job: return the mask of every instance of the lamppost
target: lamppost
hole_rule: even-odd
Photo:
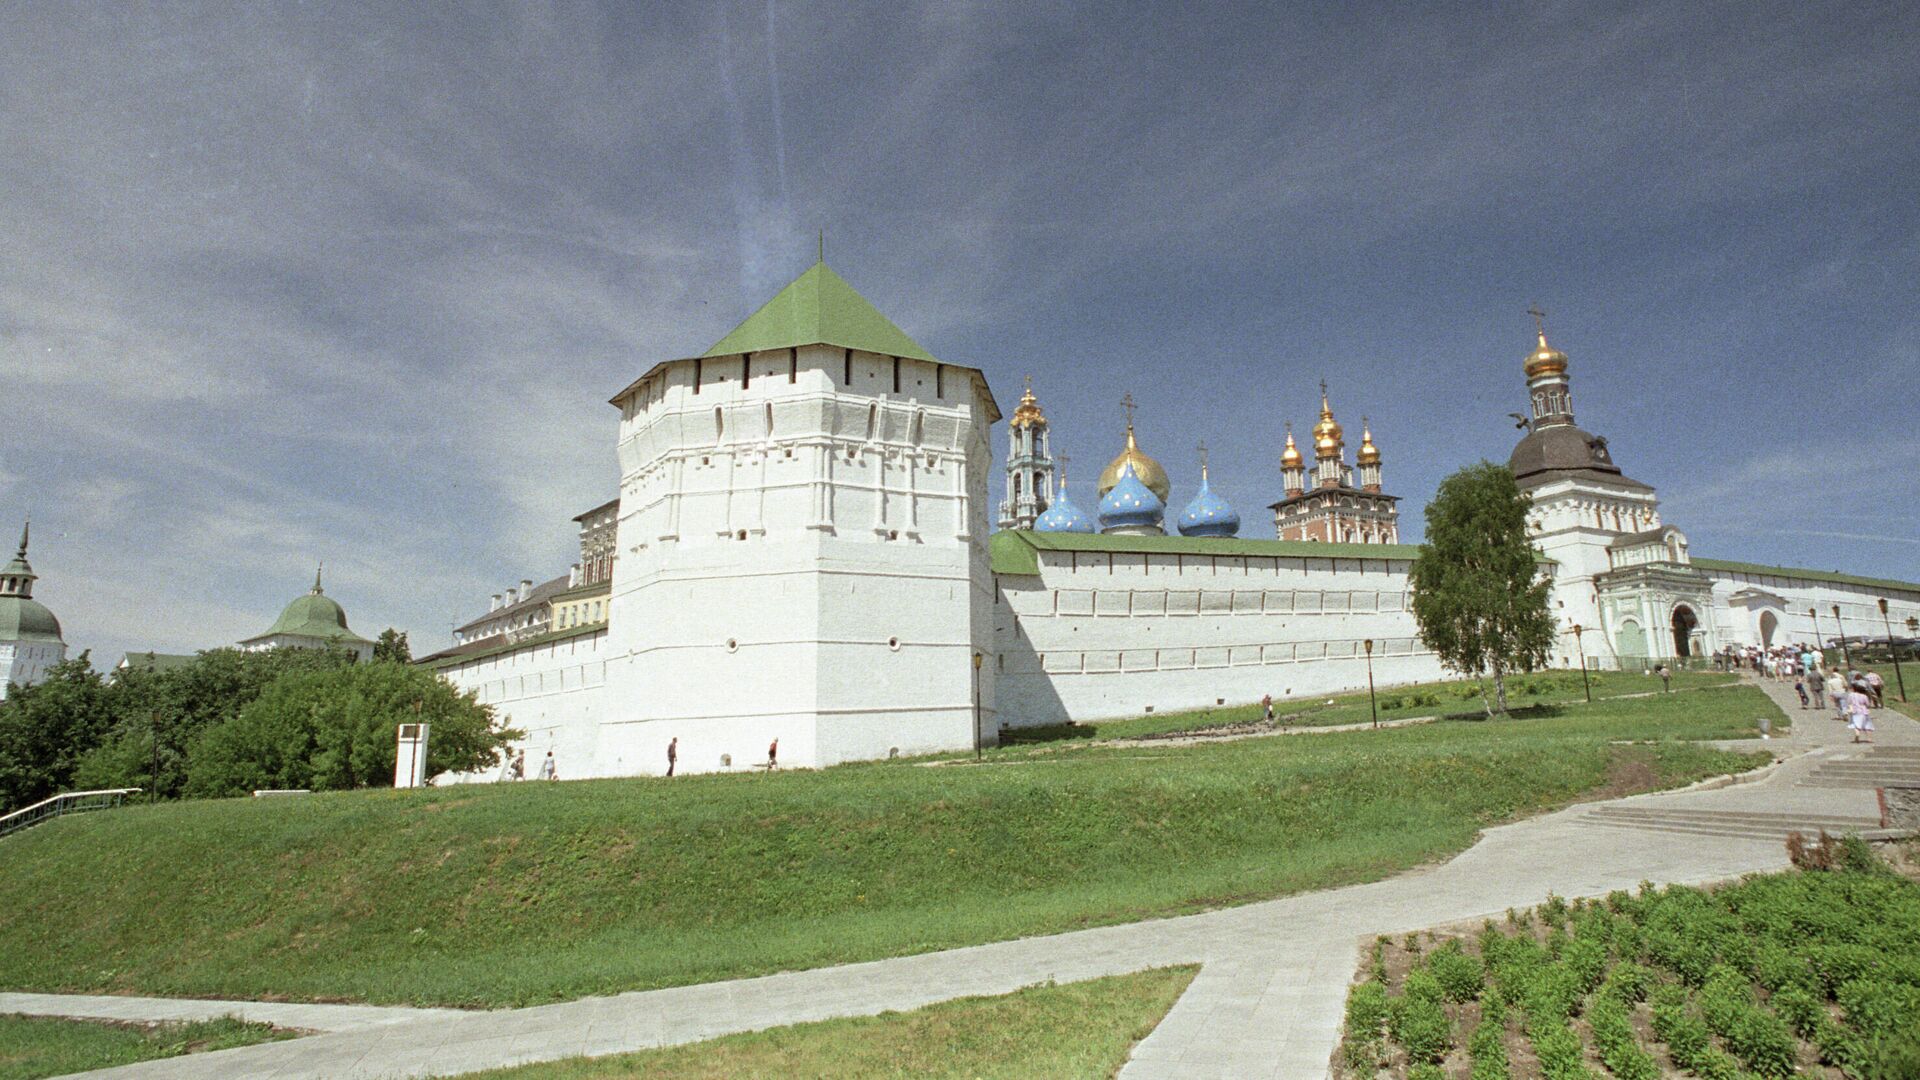
[[[158,773],[160,756],[157,731],[158,719],[158,710],[150,711],[151,776],[150,802],[157,801],[159,792]]]
[[[1818,613],[1816,608],[1810,607],[1809,614],[1813,621],[1814,627],[1814,636],[1816,651],[1819,656],[1822,667],[1826,665],[1825,646],[1818,629]]]
[[[1850,654],[1847,645],[1846,636],[1841,621],[1841,610],[1838,604],[1833,604],[1832,611],[1843,655],[1843,663],[1850,671],[1851,667]]]
[[[1378,729],[1377,701],[1375,695],[1374,677],[1371,665],[1371,657],[1374,643],[1372,639],[1365,639],[1363,643],[1367,666],[1369,687],[1370,708],[1372,715],[1372,727]]]
[[[973,680],[972,684],[973,706],[973,739],[977,762],[982,759],[980,680],[980,673],[984,658],[982,653],[977,651],[972,654]]]
[[[1579,624],[1572,625],[1572,631],[1576,638],[1576,644],[1579,654],[1580,664],[1583,676],[1583,685],[1587,703],[1592,703],[1590,680],[1584,658],[1583,639],[1584,628]]]
[[[1904,681],[1898,657],[1898,650],[1893,640],[1889,612],[1889,603],[1884,597],[1878,600],[1878,606],[1883,618],[1883,622],[1886,627],[1889,653],[1895,668],[1897,684],[1902,702],[1906,702],[1908,698],[1904,687]]]

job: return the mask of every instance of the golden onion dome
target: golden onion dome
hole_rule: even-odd
[[[1138,450],[1133,429],[1129,423],[1126,439],[1126,448],[1103,470],[1098,483],[1098,493],[1104,497],[1118,482],[1126,466],[1131,464],[1136,477],[1165,504],[1171,488],[1167,475],[1161,464]]]
[[[1342,427],[1335,421],[1328,399],[1326,385],[1322,383],[1322,407],[1319,420],[1313,428],[1317,456],[1337,456],[1344,446],[1344,433]]]
[[[1380,460],[1379,450],[1372,441],[1369,423],[1363,417],[1363,440],[1356,456],[1356,464],[1361,465],[1377,465]]]
[[[1046,420],[1031,389],[1031,377],[1029,376],[1021,399],[1010,421],[1010,428],[1022,428],[1046,424]]]
[[[1286,469],[1296,469],[1304,467],[1304,458],[1297,446],[1289,422],[1287,426],[1286,441],[1285,447],[1281,456],[1281,468]]]
[[[1548,345],[1543,329],[1538,336],[1538,346],[1525,360],[1525,374],[1530,379],[1550,375],[1564,375],[1568,367],[1568,357],[1562,352]]]

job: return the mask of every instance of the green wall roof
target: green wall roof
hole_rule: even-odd
[[[1881,579],[1831,572],[1696,557],[1691,560],[1693,567],[1710,572],[1735,573],[1757,576],[1771,576],[1821,582],[1854,585],[1874,589],[1920,593],[1920,584],[1892,579]]]
[[[822,262],[817,262],[706,352],[705,358],[822,343],[886,355],[938,361]]]
[[[1228,556],[1371,559],[1412,561],[1419,553],[1416,545],[1357,544],[1227,538],[1203,538],[1036,532],[1025,530],[1002,530],[990,538],[990,559],[993,572],[1008,574],[1038,574],[1039,568],[1037,553],[1042,550]]]

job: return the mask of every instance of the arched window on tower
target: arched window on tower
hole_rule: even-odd
[[[725,437],[724,426],[724,407],[716,406],[714,410],[715,432],[715,444],[717,445],[723,442]]]

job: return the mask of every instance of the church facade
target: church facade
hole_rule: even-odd
[[[620,486],[599,534],[607,617],[484,648],[450,650],[424,661],[525,732],[529,755],[554,751],[562,776],[660,775],[675,739],[680,771],[730,771],[765,764],[776,740],[782,765],[818,766],[994,743],[1000,730],[1289,698],[1443,678],[1411,616],[1406,573],[1418,549],[1399,543],[1397,499],[1385,493],[1370,424],[1351,466],[1324,386],[1310,465],[1288,432],[1270,534],[1243,537],[1239,513],[1201,470],[1198,492],[1176,513],[1166,470],[1139,445],[1129,414],[1119,453],[1101,473],[1092,509],[1075,506],[1053,453],[1048,422],[1029,384],[1010,422],[1007,490],[989,534],[990,431],[1001,415],[982,371],[937,360],[820,262],[703,354],[657,364],[614,396]],[[1563,634],[1557,664],[1618,668],[1707,655],[1724,646],[1872,635],[1883,598],[1892,626],[1920,616],[1920,585],[1693,558],[1683,533],[1661,521],[1655,489],[1621,473],[1605,441],[1574,425],[1568,361],[1540,333],[1538,348],[1522,362],[1532,408],[1510,464],[1534,503],[1531,521]]]

